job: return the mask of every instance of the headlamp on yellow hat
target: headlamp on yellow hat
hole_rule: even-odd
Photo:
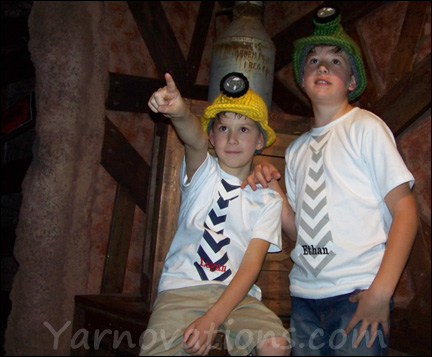
[[[266,104],[260,96],[249,87],[249,80],[241,73],[233,72],[224,76],[220,83],[220,93],[213,101],[211,105],[207,107],[201,119],[201,123],[204,130],[208,135],[217,114],[223,112],[231,112],[243,115],[255,121],[264,137],[264,147],[270,146],[275,140],[276,136],[274,131],[268,124],[268,112]]]

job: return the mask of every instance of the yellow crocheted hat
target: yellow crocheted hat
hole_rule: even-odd
[[[205,132],[209,134],[211,128],[215,117],[219,113],[228,111],[241,114],[255,121],[263,135],[264,139],[264,147],[270,146],[275,140],[276,136],[274,131],[268,124],[268,112],[267,107],[261,96],[249,88],[249,84],[247,79],[242,73],[232,72],[223,77],[220,84],[221,90],[219,94],[213,101],[211,105],[207,107],[201,119],[201,124]]]

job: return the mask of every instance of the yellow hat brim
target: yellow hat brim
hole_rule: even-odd
[[[213,102],[213,104],[207,107],[201,119],[201,124],[205,132],[209,134],[213,120],[219,112],[234,112],[245,116],[255,121],[263,134],[265,141],[265,147],[272,145],[276,139],[276,135],[272,128],[268,124],[268,114],[266,106],[264,102],[258,106],[248,105],[239,100],[239,98],[232,98],[220,93]],[[249,89],[247,95],[254,92]]]

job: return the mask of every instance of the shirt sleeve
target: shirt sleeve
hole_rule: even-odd
[[[268,252],[280,252],[282,249],[281,217],[282,205],[282,199],[278,193],[270,189],[262,189],[264,195],[267,195],[266,202],[262,206],[260,213],[252,233],[252,238],[259,238],[269,242],[270,246]]]
[[[296,212],[295,191],[295,184],[293,172],[294,171],[291,165],[292,160],[291,159],[290,150],[290,146],[289,146],[286,151],[285,156],[285,176],[286,196],[288,200],[288,202],[292,208],[294,212]]]
[[[411,189],[415,181],[412,174],[408,169],[399,152],[393,135],[391,131],[385,123],[378,118],[372,122],[369,122],[361,143],[363,159],[367,162],[372,179],[379,192],[380,196],[384,198],[392,189],[404,183],[409,183]]]
[[[182,191],[191,190],[197,187],[202,187],[205,183],[206,179],[207,179],[210,172],[216,170],[217,163],[211,155],[208,152],[206,158],[203,162],[195,172],[190,181],[188,183],[188,177],[186,171],[186,166],[185,157],[183,157],[180,170],[180,186]]]

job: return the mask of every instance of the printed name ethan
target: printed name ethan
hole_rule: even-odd
[[[312,245],[302,245],[304,251],[303,254],[306,255],[328,255],[329,253],[327,248],[326,247],[320,248],[322,247],[315,247]]]

